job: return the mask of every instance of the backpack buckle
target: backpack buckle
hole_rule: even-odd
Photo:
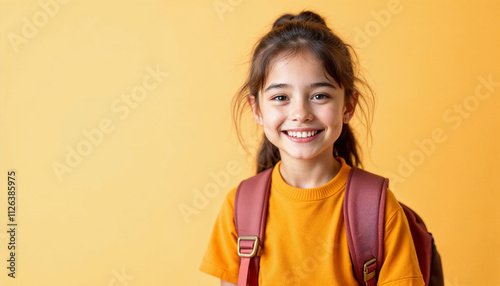
[[[373,258],[364,263],[363,268],[363,277],[364,281],[368,286],[368,281],[372,279],[376,276],[376,262],[377,262],[376,258]]]
[[[260,250],[259,239],[257,236],[242,236],[238,237],[238,254],[240,257],[244,257],[249,258],[259,255]],[[242,253],[241,244],[242,241],[253,241],[253,245],[251,253]]]

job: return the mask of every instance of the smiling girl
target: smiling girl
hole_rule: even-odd
[[[256,122],[263,128],[264,134],[257,160],[257,173],[272,167],[272,178],[265,232],[265,245],[260,254],[259,285],[358,285],[353,270],[348,247],[342,209],[346,182],[351,166],[359,166],[358,144],[349,125],[359,101],[365,96],[358,87],[365,84],[355,73],[351,48],[330,30],[321,16],[309,11],[304,11],[297,15],[286,14],[277,19],[271,31],[262,38],[254,49],[249,77],[235,99],[235,121],[240,117],[246,103],[251,109]],[[384,261],[378,277],[377,285],[424,285],[407,220],[394,195],[388,189],[386,200],[384,244]],[[235,285],[238,281],[240,257],[237,252],[237,233],[234,222],[234,210],[235,188],[227,196],[216,221],[210,242],[200,269],[205,272],[221,279],[222,285]]]

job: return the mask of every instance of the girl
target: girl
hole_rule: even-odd
[[[264,134],[257,160],[257,173],[273,166],[271,187],[265,233],[265,245],[260,254],[259,285],[357,285],[350,258],[346,237],[342,206],[345,185],[350,168],[360,164],[358,145],[349,125],[359,100],[366,100],[358,85],[367,85],[355,73],[351,56],[352,49],[330,30],[321,16],[309,11],[304,11],[297,15],[286,14],[276,20],[271,31],[262,38],[254,49],[249,76],[235,100],[235,121],[239,119],[245,103],[251,107],[256,122],[263,128]],[[379,274],[378,285],[424,285],[407,220],[400,206],[392,193],[387,191],[384,247],[384,263]],[[227,196],[215,224],[210,243],[200,268],[204,272],[220,278],[222,285],[234,285],[238,282],[239,258],[237,251],[237,236],[233,216],[236,187]]]

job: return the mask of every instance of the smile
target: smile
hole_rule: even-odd
[[[324,130],[316,130],[298,131],[287,130],[281,132],[286,135],[288,138],[294,142],[299,143],[307,143],[312,141],[316,139]]]
[[[296,131],[285,131],[287,135],[292,137],[299,138],[303,138],[312,137],[319,133],[322,130],[316,130],[312,131],[302,131],[304,132]]]

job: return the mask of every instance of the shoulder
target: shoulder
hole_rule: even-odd
[[[223,208],[226,208],[232,211],[234,211],[234,206],[235,198],[238,188],[238,186],[232,188],[226,195],[223,202]]]
[[[386,189],[385,196],[385,218],[386,224],[396,215],[399,213],[404,213],[403,210],[394,194],[389,187],[389,182],[387,178],[376,173],[371,172],[363,169],[354,167],[349,169],[350,177],[352,174],[352,178],[356,177],[356,180],[352,179],[351,184],[352,186],[353,182],[357,182],[356,188],[367,188],[367,185],[377,186],[377,189],[380,193],[380,189],[378,186],[383,183],[383,187],[387,188]]]
[[[367,193],[380,195],[381,186],[385,187],[385,213],[384,213],[386,225],[396,216],[403,214],[404,216],[404,212],[394,194],[390,189],[388,185],[388,180],[384,177],[372,172],[359,168],[350,168],[349,173],[350,183],[348,180],[348,185],[352,188],[356,190],[364,190],[367,192],[361,192],[356,196],[358,200],[362,200]],[[372,193],[372,189],[377,191]]]
[[[386,194],[386,204],[385,208],[386,208],[385,214],[386,218],[386,222],[388,222],[394,218],[394,216],[398,215],[398,213],[402,214],[404,213],[402,208],[394,194],[390,189],[387,189]]]

